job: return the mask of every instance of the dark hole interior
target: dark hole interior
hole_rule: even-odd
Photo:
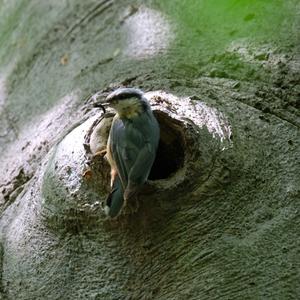
[[[160,140],[156,158],[153,165],[148,180],[155,180],[164,179],[169,177],[184,165],[184,142],[182,134],[178,126],[178,121],[172,119],[164,113],[160,112],[154,112],[155,115],[160,125]]]

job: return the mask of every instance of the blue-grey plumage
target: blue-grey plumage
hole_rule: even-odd
[[[112,191],[106,202],[106,212],[108,216],[116,215],[111,211],[113,206],[120,208],[120,212],[124,204],[126,204],[127,200],[134,196],[137,192],[147,180],[153,164],[158,146],[160,133],[159,126],[148,102],[141,91],[133,88],[123,88],[115,91],[108,96],[106,100],[110,106],[115,109],[117,113],[113,120],[109,136],[107,148],[107,157],[112,169]],[[121,187],[118,181],[119,179],[121,183]]]

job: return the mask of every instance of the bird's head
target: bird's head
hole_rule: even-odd
[[[135,117],[142,113],[149,106],[148,102],[144,96],[144,94],[141,90],[133,88],[119,88],[108,95],[105,101],[106,104],[116,110],[120,117],[121,118],[125,118],[130,119]]]

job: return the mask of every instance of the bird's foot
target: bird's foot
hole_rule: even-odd
[[[132,184],[131,184],[125,189],[124,193],[124,197],[125,201],[127,201],[132,198],[136,197],[137,194],[140,189],[140,186]]]
[[[125,201],[123,208],[123,213],[127,215],[132,214],[137,212],[139,208],[139,204],[137,199],[135,198],[131,199],[129,200],[131,201]]]

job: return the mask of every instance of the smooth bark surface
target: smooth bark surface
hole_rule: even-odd
[[[300,298],[299,281],[300,241],[299,237],[300,163],[300,116],[299,112],[300,84],[300,58],[299,54],[300,8],[298,1],[222,1],[170,1],[115,1],[111,0],[93,1],[0,1],[0,282],[0,299],[296,299]],[[103,113],[92,104],[120,85],[138,87],[145,91],[161,127],[161,139],[158,156],[147,184],[135,204],[136,212],[125,211],[117,220],[106,220],[100,204],[109,191],[109,167],[104,158],[91,155],[105,144],[109,122],[95,131],[93,124]],[[93,144],[86,146],[87,138]]]

